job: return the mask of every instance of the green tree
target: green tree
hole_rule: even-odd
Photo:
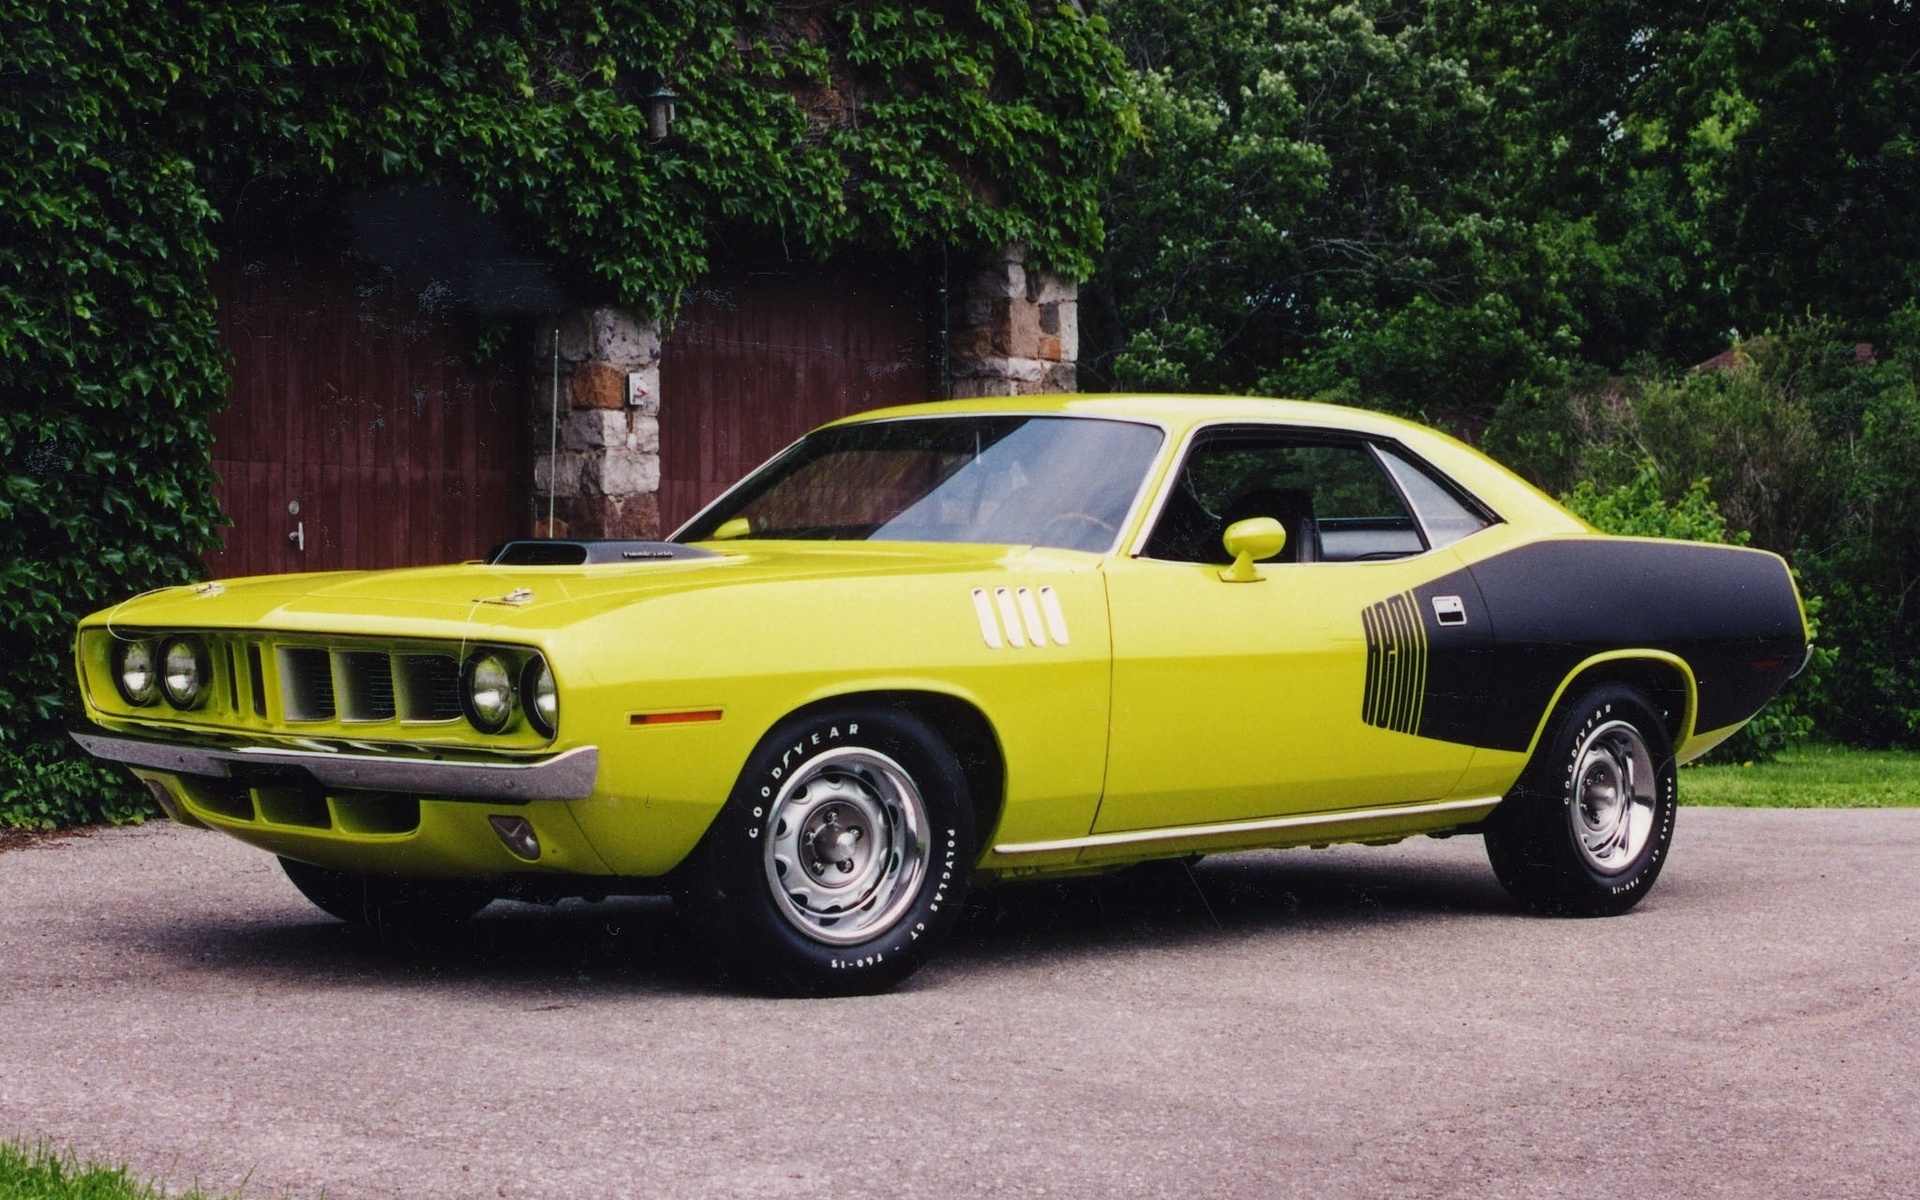
[[[1591,220],[1527,206],[1540,175],[1516,137],[1538,132],[1511,111],[1529,101],[1534,81],[1512,65],[1524,40],[1511,28],[1507,44],[1477,48],[1445,11],[1366,0],[1237,0],[1199,7],[1167,0],[1116,0],[1104,7],[1133,72],[1146,140],[1124,163],[1108,199],[1108,244],[1085,300],[1088,373],[1119,386],[1316,394],[1417,413],[1484,419],[1514,386],[1551,387],[1576,369],[1590,298],[1613,270]],[[1489,36],[1485,20],[1466,32]]]

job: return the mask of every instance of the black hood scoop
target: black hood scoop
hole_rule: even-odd
[[[491,552],[486,560],[488,565],[523,566],[567,566],[703,559],[721,557],[713,551],[670,542],[614,539],[526,539],[506,542]]]

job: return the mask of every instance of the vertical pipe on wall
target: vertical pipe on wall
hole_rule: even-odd
[[[560,331],[557,323],[554,330],[550,429],[549,474],[549,494],[546,533],[547,538],[553,538],[559,465],[557,457],[560,357]]]

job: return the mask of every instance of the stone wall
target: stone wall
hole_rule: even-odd
[[[537,537],[652,538],[660,536],[660,335],[657,327],[620,308],[579,309],[536,330],[535,358],[533,535]],[[1075,391],[1078,343],[1077,288],[1071,281],[1028,264],[1024,246],[1011,246],[968,261],[949,296],[946,380],[952,397],[1005,396]],[[553,445],[556,332],[558,337],[558,450]],[[638,403],[629,403],[629,378],[635,379]]]
[[[1076,365],[1078,348],[1077,285],[1059,275],[1028,265],[1025,247],[1014,245],[977,258],[952,296],[949,307],[948,372],[952,397],[999,396],[1073,392],[1076,388]]]
[[[657,328],[618,308],[580,310],[539,329],[535,342],[534,537],[645,538],[659,537],[659,374],[660,340]],[[558,434],[556,454],[553,433],[556,330],[558,335]],[[628,376],[636,377],[637,403],[628,403]]]

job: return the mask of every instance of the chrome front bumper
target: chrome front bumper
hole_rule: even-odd
[[[424,796],[491,801],[580,800],[592,795],[597,778],[598,747],[581,747],[542,759],[525,761],[459,760],[258,747],[213,748],[72,730],[73,740],[95,757],[135,767],[212,778],[232,778],[236,767],[297,768],[323,786],[348,789],[403,792]]]

